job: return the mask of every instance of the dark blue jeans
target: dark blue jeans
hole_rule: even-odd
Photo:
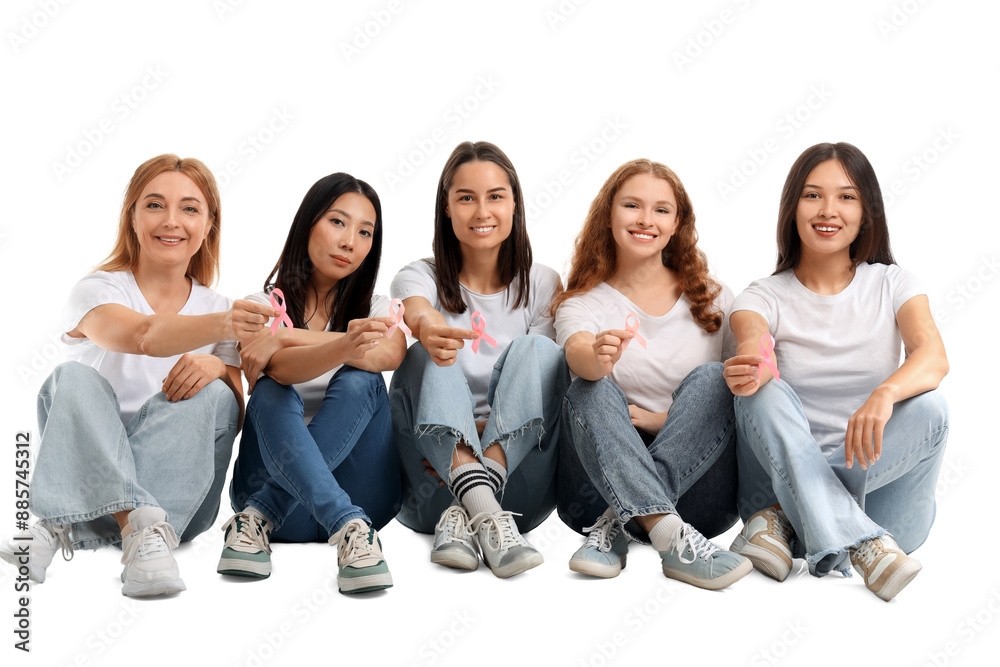
[[[250,504],[268,517],[273,523],[272,541],[325,541],[351,519],[362,518],[379,530],[397,514],[401,503],[401,481],[398,457],[393,439],[387,392],[381,375],[344,366],[331,380],[319,411],[307,427],[303,419],[303,401],[296,390],[266,377],[259,379],[249,401],[230,492],[233,509],[238,512]]]
[[[675,512],[709,538],[727,531],[738,519],[736,498],[737,488],[736,439],[732,396],[722,376],[722,363],[709,363],[693,369],[676,388],[666,422],[655,436],[638,431],[631,423],[625,393],[608,377],[595,382],[576,378],[564,400],[564,434],[560,447],[557,495],[560,519],[579,533],[611,505],[633,539],[645,542],[648,537],[633,517]]]

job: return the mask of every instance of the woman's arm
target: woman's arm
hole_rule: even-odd
[[[615,364],[620,359],[623,343],[634,336],[626,330],[607,330],[596,335],[586,331],[579,331],[570,336],[564,347],[567,364],[572,372],[583,379],[594,381],[601,379],[611,373]]]
[[[855,456],[864,470],[880,458],[883,430],[892,413],[895,403],[938,387],[940,382],[949,371],[949,367],[943,342],[930,311],[928,298],[923,294],[910,298],[897,310],[896,319],[906,352],[906,357],[902,365],[875,389],[867,400],[849,420],[845,437],[845,454],[847,467],[852,467]]]
[[[275,313],[271,306],[238,299],[229,311],[199,315],[158,314],[144,315],[119,304],[102,304],[88,311],[69,335],[76,338],[86,337],[102,348],[113,352],[160,357],[173,356],[227,339],[242,341],[252,339]]]
[[[447,324],[443,315],[435,309],[425,297],[414,296],[403,300],[404,311],[404,320],[411,330],[413,335],[423,346],[437,365],[443,367],[453,365],[457,359],[457,350],[464,347],[464,341],[477,339],[480,335],[472,330],[452,327]]]
[[[742,310],[731,313],[729,320],[737,344],[736,355],[724,362],[724,377],[733,395],[750,396],[773,377],[769,367],[759,367],[763,359],[759,354],[761,337],[769,334],[768,322],[760,315],[752,311]],[[778,364],[776,355],[772,351],[772,358],[776,368]]]

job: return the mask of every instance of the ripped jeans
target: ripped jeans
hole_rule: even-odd
[[[418,342],[410,347],[402,364],[393,374],[389,394],[393,426],[403,474],[403,502],[397,520],[417,532],[432,533],[441,513],[454,501],[450,490],[426,471],[422,459],[427,460],[444,482],[449,479],[453,450],[463,439],[481,461],[483,449],[498,442],[507,457],[507,483],[497,496],[502,508],[522,515],[514,518],[520,531],[527,532],[541,523],[555,508],[557,449],[562,401],[570,380],[562,349],[551,340],[534,334],[514,339],[495,363],[486,399],[492,408],[481,439],[478,434],[473,414],[475,403],[460,365],[438,367]]]

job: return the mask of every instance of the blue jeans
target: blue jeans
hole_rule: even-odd
[[[562,398],[570,381],[562,348],[544,336],[528,335],[513,340],[494,366],[486,399],[492,408],[480,440],[473,415],[474,401],[460,366],[438,367],[418,342],[410,347],[401,366],[394,372],[390,390],[393,423],[404,474],[403,505],[397,519],[417,532],[432,533],[441,513],[454,501],[450,490],[425,472],[421,459],[427,459],[443,481],[449,480],[453,450],[463,440],[482,461],[483,444],[499,443],[507,457],[507,483],[497,497],[503,509],[522,514],[514,520],[522,533],[539,525],[555,507],[555,481]]]
[[[827,457],[813,438],[799,399],[787,382],[769,382],[750,397],[735,397],[740,483],[740,513],[745,520],[754,513],[779,501],[796,533],[793,548],[794,555],[806,558],[811,573],[820,577],[834,570],[850,573],[849,548],[889,531],[904,552],[911,553],[926,539],[935,516],[934,493],[948,435],[948,409],[940,392],[930,391],[897,403],[884,429],[880,461],[863,470],[856,460],[852,468],[846,468],[843,443]]]
[[[320,408],[308,427],[305,423],[303,402],[297,390],[266,377],[259,379],[251,396],[229,493],[234,512],[251,505],[261,511],[273,523],[272,540],[294,542],[325,541],[351,519],[360,518],[381,530],[397,513],[401,500],[399,463],[392,438],[391,421],[383,376],[345,366],[331,378]]]
[[[31,509],[36,516],[53,524],[72,524],[74,547],[85,549],[121,543],[120,529],[111,514],[144,506],[157,506],[165,510],[170,523],[182,540],[189,540],[211,527],[215,520],[237,430],[238,405],[231,389],[221,379],[211,382],[190,399],[170,403],[162,392],[155,395],[123,427],[118,400],[109,382],[94,369],[78,362],[68,362],[58,365],[40,388],[37,407],[41,441],[32,481]]]
[[[667,420],[655,436],[638,431],[631,423],[625,393],[608,377],[597,381],[575,380],[566,394],[564,420],[567,438],[560,444],[559,479],[559,518],[579,533],[610,506],[633,538],[646,543],[649,537],[633,518],[675,512],[709,538],[726,531],[737,521],[736,502],[737,476],[732,396],[722,376],[722,364],[717,362],[700,366],[691,371],[675,389]]]

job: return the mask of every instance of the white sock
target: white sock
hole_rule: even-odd
[[[500,491],[503,487],[507,478],[507,469],[498,462],[488,457],[483,456],[483,464],[490,477],[490,481],[494,494]]]
[[[448,484],[453,494],[466,509],[471,517],[483,512],[495,513],[501,511],[501,507],[494,497],[494,493],[489,474],[482,464],[474,462],[472,463],[464,464],[452,469]]]
[[[675,531],[683,524],[683,520],[676,514],[667,514],[659,520],[649,532],[650,541],[655,550],[662,552],[668,551],[671,549],[673,542],[672,538]]]

